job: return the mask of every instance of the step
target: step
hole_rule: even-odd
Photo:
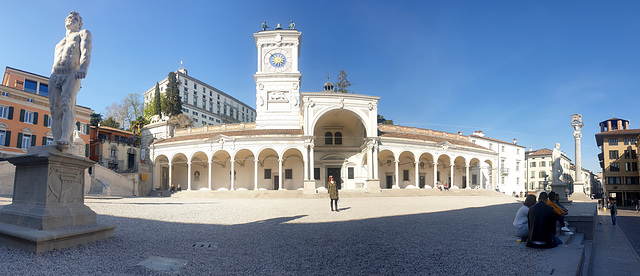
[[[585,234],[583,233],[575,233],[572,235],[571,236],[567,243],[569,245],[582,245],[584,242]],[[572,229],[572,230],[576,231],[573,229]]]
[[[591,255],[593,251],[593,245],[592,241],[588,240],[584,240],[584,258],[581,271],[581,276],[587,276],[589,275],[589,271],[590,263],[592,255]]]

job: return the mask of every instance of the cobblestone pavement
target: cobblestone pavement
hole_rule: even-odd
[[[349,196],[341,199],[339,212],[331,212],[328,198],[223,198],[192,196],[157,198],[88,199],[85,203],[98,213],[98,223],[117,225],[114,236],[106,240],[36,255],[0,245],[0,275],[24,274],[55,275],[96,275],[167,274],[138,264],[153,256],[177,260],[179,265],[175,273],[184,275],[225,274],[291,275],[312,274],[365,274],[370,275],[393,274],[446,275],[536,275],[536,260],[545,251],[527,248],[515,242],[512,223],[514,214],[521,205],[517,199],[507,196],[457,196],[423,196],[363,197]],[[11,203],[11,198],[1,197],[0,206]]]

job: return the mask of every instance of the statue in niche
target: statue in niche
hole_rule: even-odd
[[[49,96],[50,106],[50,110],[52,118],[51,127],[54,140],[61,151],[70,148],[72,142],[73,132],[76,128],[76,112],[75,110],[77,94],[81,87],[81,79],[85,79],[90,62],[92,46],[92,38],[91,33],[87,30],[81,30],[82,24],[82,18],[77,12],[73,11],[65,19],[66,36],[55,46],[54,61],[49,83],[50,91]]]

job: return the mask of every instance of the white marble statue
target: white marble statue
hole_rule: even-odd
[[[54,140],[61,150],[69,148],[73,140],[73,132],[76,128],[76,114],[75,110],[76,102],[76,97],[81,87],[81,82],[86,76],[90,61],[92,46],[92,37],[90,32],[86,30],[81,30],[82,24],[82,19],[78,13],[74,11],[65,18],[66,35],[55,47],[54,61],[50,78],[49,89],[50,110],[52,118],[51,127]]]
[[[552,161],[553,179],[552,184],[556,185],[560,184],[561,186],[563,183],[561,179],[562,173],[563,175],[563,170],[561,164],[561,152],[559,151],[560,145],[559,143],[556,143],[554,148],[552,152]]]

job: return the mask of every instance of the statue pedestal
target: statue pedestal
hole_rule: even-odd
[[[305,179],[304,184],[303,194],[315,194],[316,192],[316,184],[315,180],[306,180]]]
[[[88,206],[84,205],[84,170],[96,162],[83,157],[62,153],[53,146],[31,147],[26,154],[7,160],[16,166],[12,204],[3,207],[0,211],[0,242],[10,246],[37,253],[57,249],[108,238],[112,236],[114,227],[96,224],[96,214]]]
[[[566,185],[563,183],[561,184],[551,184],[551,187],[552,191],[559,195],[560,195],[560,203],[571,203],[572,201],[568,199],[566,195],[565,194]]]
[[[366,187],[367,192],[372,193],[377,193],[381,192],[380,184],[380,180],[378,179],[368,179],[366,183],[367,189]]]

